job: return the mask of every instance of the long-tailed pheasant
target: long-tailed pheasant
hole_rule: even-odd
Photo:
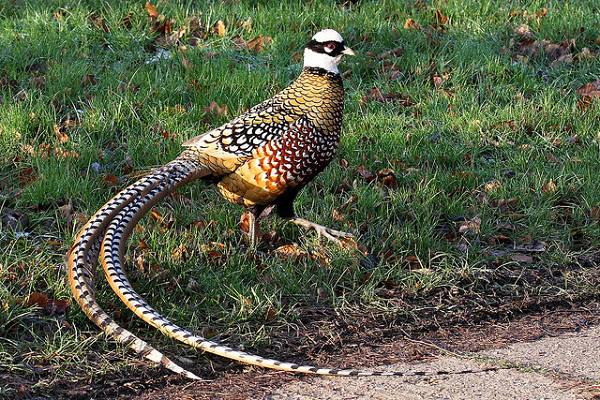
[[[95,213],[77,236],[68,257],[68,277],[75,299],[91,320],[105,332],[149,359],[162,364],[173,371],[194,379],[198,377],[175,364],[158,351],[116,323],[98,304],[95,297],[94,272],[99,258],[111,287],[128,307],[143,320],[169,336],[202,350],[243,362],[281,370],[332,375],[413,375],[426,373],[375,373],[304,366],[266,359],[229,348],[207,340],[175,325],[149,306],[132,288],[123,269],[126,241],[137,222],[159,201],[175,189],[193,180],[202,179],[216,184],[221,194],[229,201],[246,208],[251,215],[250,238],[254,245],[257,237],[257,218],[266,206],[275,205],[280,216],[302,226],[315,229],[319,234],[335,241],[348,235],[298,217],[294,213],[293,202],[298,192],[331,162],[339,146],[344,100],[344,92],[338,66],[344,55],[354,55],[338,32],[328,29],[317,32],[305,48],[303,69],[296,81],[279,93],[222,126],[185,142],[186,149],[174,160],[150,173],[118,194]]]

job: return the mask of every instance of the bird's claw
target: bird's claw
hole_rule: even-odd
[[[307,220],[302,218],[294,217],[287,220],[308,229],[314,229],[318,236],[319,240],[324,237],[339,245],[343,244],[340,238],[344,239],[356,237],[353,234],[345,232],[332,229],[327,227]]]

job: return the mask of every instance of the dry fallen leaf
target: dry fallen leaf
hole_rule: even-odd
[[[552,179],[551,178],[548,182],[542,185],[541,190],[546,193],[552,193],[556,192],[557,187],[555,183],[554,183]]]
[[[61,132],[58,126],[59,125],[54,124],[54,131],[60,142],[60,143],[64,144],[68,142],[69,138],[68,137],[65,133]]]
[[[222,20],[218,20],[216,24],[216,29],[218,36],[222,37],[225,35],[226,31],[225,25],[223,21]]]
[[[407,18],[405,22],[404,29],[413,29],[420,30],[421,28],[418,23],[417,23],[413,20],[411,18]]]
[[[598,80],[591,83],[586,84],[582,86],[576,90],[576,94],[582,97],[588,97],[586,98],[596,97],[600,97],[600,80]]]
[[[297,261],[302,259],[306,259],[308,256],[307,252],[294,245],[288,245],[280,246],[272,252],[277,256],[284,259],[294,259]]]
[[[100,178],[101,182],[109,187],[116,187],[119,185],[119,181],[117,177],[115,175],[111,174],[107,174]]]
[[[393,170],[389,168],[385,168],[377,172],[377,178],[382,184],[384,186],[391,189],[395,189],[399,186],[398,185],[397,179]]]
[[[46,295],[39,293],[35,292],[30,294],[27,298],[22,301],[22,304],[24,308],[28,308],[34,306],[34,305],[43,308],[45,308],[48,302],[48,298]]]
[[[209,115],[214,116],[226,116],[228,112],[228,107],[225,103],[221,106],[218,105],[215,101],[211,101],[209,105],[208,106],[204,106],[202,107],[202,111]]]
[[[415,104],[410,101],[410,97],[407,95],[402,95],[391,93],[383,93],[377,88],[370,88],[366,93],[361,100],[361,104],[373,101],[383,103],[390,101],[394,101],[399,99],[404,101],[401,105],[409,106]]]
[[[152,5],[148,2],[147,1],[145,7],[148,13],[148,16],[151,18],[158,18],[159,16],[159,14],[155,6]]]
[[[240,227],[241,231],[248,233],[249,232],[250,224],[250,217],[249,213],[245,212],[241,215],[240,220]]]
[[[37,167],[29,166],[28,166],[19,172],[18,176],[21,186],[25,186],[34,182],[39,178]]]
[[[422,268],[423,264],[420,259],[416,256],[412,255],[409,255],[402,260],[403,265],[411,270],[414,270]]]
[[[362,165],[358,167],[357,171],[360,177],[369,182],[374,180],[375,178],[376,180],[376,175],[365,167],[365,166]]]
[[[480,217],[474,217],[472,220],[464,221],[459,224],[459,228],[458,230],[460,234],[464,234],[470,231],[474,231],[476,233],[480,233],[481,219]]]
[[[269,37],[264,36],[260,36],[253,39],[246,43],[246,46],[250,51],[254,51],[255,53],[259,53],[263,51],[265,46],[270,44],[273,43],[273,39]]]
[[[449,20],[446,16],[443,15],[439,9],[436,9],[435,15],[436,23],[436,27],[439,26],[447,24]]]

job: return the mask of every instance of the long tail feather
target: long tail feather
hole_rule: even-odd
[[[95,297],[94,271],[98,261],[98,255],[103,237],[108,225],[121,210],[159,186],[167,189],[165,194],[186,183],[208,173],[201,165],[187,162],[183,168],[180,163],[170,164],[150,174],[123,190],[107,203],[90,219],[77,236],[67,258],[68,277],[74,298],[89,318],[107,334],[150,360],[161,364],[172,371],[192,379],[201,379],[182,368],[132,333],[121,327],[100,307]]]

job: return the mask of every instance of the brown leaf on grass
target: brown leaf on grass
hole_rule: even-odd
[[[353,194],[353,195],[349,197],[347,201],[342,205],[336,208],[339,210],[345,212],[350,206],[358,201],[358,196],[357,194]]]
[[[368,182],[370,182],[376,179],[376,175],[365,167],[366,166],[362,165],[358,167],[357,172],[361,178],[362,178]]]
[[[376,55],[376,59],[383,60],[392,60],[394,59],[402,56],[404,52],[402,47],[396,47],[396,48],[382,52],[382,53]],[[367,53],[370,55],[375,55],[374,53]]]
[[[35,87],[40,89],[44,89],[46,85],[46,77],[42,75],[43,76],[33,76],[30,80],[30,85],[31,87]]]
[[[69,138],[68,137],[65,133],[61,132],[58,126],[55,123],[53,128],[55,133],[58,138],[60,143],[64,144],[68,142]]]
[[[404,25],[404,29],[413,29],[420,30],[421,28],[418,23],[411,19],[412,18],[407,18]]]
[[[446,25],[449,21],[448,17],[444,16],[440,10],[438,9],[436,9],[435,14],[435,18],[436,22],[435,27],[440,27],[438,26]]]
[[[589,211],[589,217],[594,220],[596,221],[600,221],[600,207],[598,206],[593,206]]]
[[[559,158],[550,153],[549,153],[545,156],[547,160],[547,161],[551,163],[562,163],[563,161]]]
[[[575,91],[577,95],[587,98],[598,97],[600,97],[600,80],[598,80],[591,83],[586,84],[582,86]]]
[[[510,211],[510,208],[515,206],[519,204],[520,200],[517,198],[510,198],[508,199],[494,199],[491,203],[492,206],[498,208],[500,212],[506,212]]]
[[[514,131],[518,131],[519,129],[519,124],[513,120],[507,120],[505,121],[501,121],[492,126],[491,129],[494,129],[502,131],[507,131],[509,130]]]
[[[344,222],[346,219],[346,215],[342,213],[342,211],[337,208],[333,210],[332,214],[332,218],[336,221],[340,222]]]
[[[383,93],[377,88],[370,88],[366,93],[361,99],[361,104],[366,104],[366,103],[375,101],[380,103],[393,102],[401,100],[400,105],[405,106],[411,106],[415,104],[415,103],[411,101],[409,94],[403,94],[401,95],[393,93]]]
[[[245,20],[241,23],[241,28],[245,29],[248,32],[246,33],[250,33],[252,30],[252,22],[253,22],[251,17],[247,17],[249,18]]]
[[[40,293],[34,292],[29,295],[26,299],[23,299],[22,304],[23,308],[29,308],[33,306],[37,306],[43,308],[45,308],[48,303],[48,297],[45,295]]]
[[[97,82],[95,76],[90,74],[85,74],[82,79],[81,82],[81,87],[94,86],[98,83]]]
[[[352,189],[352,184],[348,178],[344,178],[340,184],[332,189],[332,193],[337,194],[341,194],[350,192]]]
[[[36,181],[39,177],[37,167],[31,166],[27,166],[19,172],[18,176],[21,186],[25,186],[30,184]]]
[[[505,244],[512,243],[512,239],[509,237],[505,235],[500,234],[496,234],[487,239],[487,243],[491,246],[494,246],[500,244]]]
[[[28,215],[21,211],[2,206],[0,208],[0,212],[1,222],[0,227],[3,229],[9,229],[15,231],[24,231],[28,228],[30,219]],[[0,265],[0,271],[1,269],[1,263]]]
[[[90,25],[95,28],[103,31],[108,34],[110,30],[108,25],[105,19],[104,18],[94,14],[92,14],[89,18]]]
[[[148,2],[146,2],[145,7],[148,13],[149,18],[158,18],[159,16],[159,14],[155,6],[152,5]]]
[[[533,33],[527,24],[522,24],[514,29],[514,31],[516,35],[524,38],[531,37],[533,36]]]
[[[240,220],[240,222],[239,223],[241,231],[248,233],[250,228],[250,217],[249,213],[245,212],[241,215]]]
[[[498,190],[501,186],[500,182],[496,180],[493,180],[493,181],[486,183],[483,187],[486,193],[494,192]]]
[[[472,231],[476,233],[480,233],[481,222],[482,222],[480,217],[474,217],[473,219],[466,221],[462,221],[459,225],[458,231],[461,235],[466,233],[470,231]]]
[[[64,16],[68,15],[68,11],[64,8],[59,8],[57,11],[52,14],[53,18],[58,21],[60,21]]]
[[[150,29],[151,32],[157,32],[157,33],[163,34],[154,40],[159,44],[164,44],[165,39],[164,36],[171,32],[171,21],[164,16],[158,13],[156,7],[147,2],[145,7],[148,13],[148,17],[151,24]]]
[[[202,107],[202,111],[211,116],[226,116],[228,113],[228,107],[225,103],[221,106],[218,105],[215,101],[211,101],[208,106],[204,106]]]
[[[410,255],[404,258],[403,257],[402,264],[405,268],[406,267],[411,270],[415,270],[420,269],[424,266],[422,262],[418,257],[413,255]]]
[[[185,245],[186,244],[181,244],[172,250],[172,257],[174,261],[180,260],[181,259],[185,259],[186,255],[190,252],[189,251]]]
[[[278,313],[277,312],[274,308],[270,307],[264,312],[264,317],[265,321],[270,322],[274,321]]]
[[[270,44],[273,43],[273,39],[269,37],[262,35],[260,36],[255,38],[246,43],[246,45],[247,49],[256,53],[259,53],[263,51],[265,46]]]
[[[15,101],[16,102],[21,102],[27,99],[27,91],[23,90],[21,90],[16,94],[15,94],[13,98]]]
[[[117,187],[119,184],[119,180],[115,175],[111,174],[106,174],[100,178],[100,182],[110,188]]]
[[[184,68],[185,69],[189,71],[193,70],[194,66],[192,62],[189,61],[186,57],[182,56],[182,65]]]
[[[443,83],[447,81],[449,77],[449,73],[445,72],[444,72],[442,76],[438,76],[440,75],[436,72],[434,76],[432,76],[432,81],[435,88],[439,88]]]
[[[556,184],[554,183],[552,179],[551,178],[548,182],[542,185],[541,190],[545,193],[552,193],[556,192],[557,188]]]
[[[63,314],[69,306],[69,300],[57,300],[40,293],[34,292],[29,295],[26,299],[23,299],[22,304],[23,308],[29,308],[35,306],[44,309],[44,314],[52,316],[58,314]]]
[[[393,169],[388,168],[385,168],[377,172],[377,180],[381,182],[382,185],[386,187],[392,189],[396,189],[398,186],[398,182]]]
[[[70,303],[69,299],[65,300],[57,300],[50,298],[44,308],[44,314],[52,316],[59,314],[64,314]]]
[[[143,252],[141,253],[145,253],[150,250],[151,250],[150,246],[144,241],[140,239],[138,244],[138,248]]]
[[[224,23],[222,20],[218,20],[216,24],[215,29],[218,35],[218,36],[222,37],[224,36],[226,32],[226,28]]]
[[[302,249],[294,245],[288,245],[280,246],[272,252],[277,256],[283,259],[292,259],[296,261],[304,260],[308,259],[308,253]]]
[[[131,28],[132,24],[131,20],[132,20],[134,13],[134,11],[130,11],[128,14],[123,17],[122,22],[123,25],[128,28]]]

